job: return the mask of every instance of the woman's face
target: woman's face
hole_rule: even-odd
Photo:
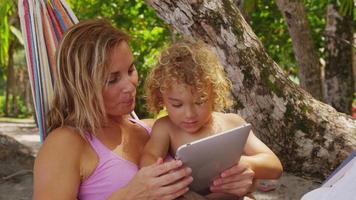
[[[111,54],[110,69],[110,75],[107,81],[107,86],[104,87],[103,92],[103,96],[104,104],[106,111],[109,116],[120,116],[128,114],[133,110],[135,106],[135,102],[136,88],[138,81],[138,75],[135,67],[132,53],[126,41],[122,41],[114,49]]]

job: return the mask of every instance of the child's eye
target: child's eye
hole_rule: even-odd
[[[195,102],[196,105],[202,105],[208,101],[206,100],[202,101]]]
[[[135,65],[131,65],[131,67],[130,67],[128,72],[130,76],[131,75],[132,75],[134,71],[135,73],[136,69]]]
[[[172,107],[178,108],[182,106],[182,104],[172,104]]]

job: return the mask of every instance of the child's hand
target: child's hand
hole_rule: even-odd
[[[241,197],[250,192],[251,192],[254,181],[254,172],[251,168],[249,164],[244,160],[244,156],[242,156],[239,163],[221,173],[220,177],[215,179],[210,187],[210,190],[215,193],[226,193],[236,195],[240,197]]]

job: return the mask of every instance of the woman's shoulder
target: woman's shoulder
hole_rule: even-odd
[[[79,143],[79,144],[84,142],[85,141],[83,137],[80,135],[79,131],[73,128],[69,127],[61,127],[56,129],[55,129],[49,133],[45,141],[56,142],[64,142]]]
[[[49,133],[40,149],[39,154],[45,153],[52,154],[61,153],[65,154],[78,155],[78,154],[82,148],[86,145],[86,141],[85,140],[79,133],[79,132],[72,128],[66,127],[61,127],[54,130]]]
[[[35,182],[34,187],[37,194],[50,191],[54,192],[63,191],[67,192],[74,195],[74,193],[78,187],[81,178],[83,174],[82,161],[82,157],[84,154],[85,141],[74,129],[66,128],[57,128],[48,135],[40,149],[36,157],[34,167],[34,176]],[[65,183],[67,187],[61,188],[61,190],[57,190],[59,184],[61,187]]]

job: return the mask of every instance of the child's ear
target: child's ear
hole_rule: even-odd
[[[161,95],[159,96],[158,97],[158,111],[160,111],[160,110],[164,109],[165,106],[163,101],[163,97]]]
[[[163,96],[161,92],[159,92],[157,96],[158,96],[157,100],[158,98],[158,103],[160,107],[164,107]]]

